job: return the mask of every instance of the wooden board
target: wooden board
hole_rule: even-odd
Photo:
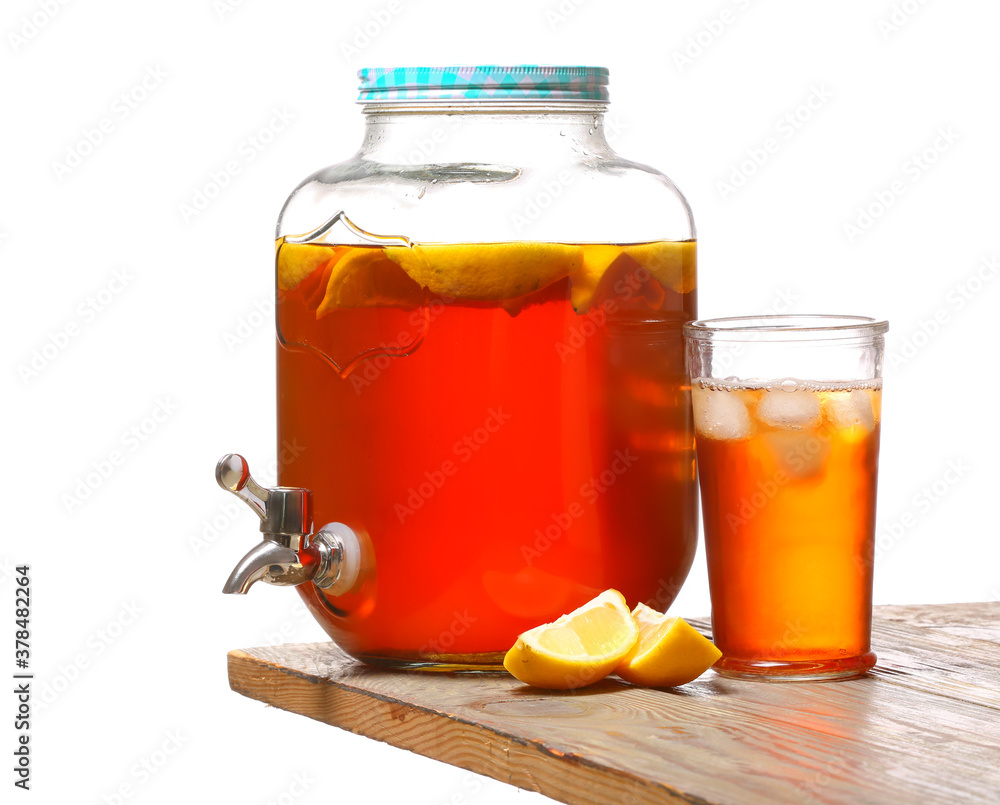
[[[353,661],[331,643],[287,645],[230,652],[230,687],[243,695],[569,803],[908,803],[1000,802],[1000,603],[959,605],[877,608],[872,642],[880,662],[867,678],[829,683],[769,683],[729,680],[710,672],[697,681],[672,691],[640,689],[612,679],[575,692],[555,693],[530,689],[505,674],[450,674],[387,671]],[[706,620],[690,621],[705,630]]]

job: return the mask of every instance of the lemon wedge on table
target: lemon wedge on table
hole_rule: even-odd
[[[520,681],[533,686],[551,689],[570,689],[586,686],[601,679],[615,670],[637,643],[639,632],[622,594],[615,590],[607,590],[582,606],[550,623],[541,625],[521,634],[504,659],[504,667]]]
[[[721,651],[711,642],[681,618],[667,616],[641,603],[631,613],[638,628],[639,638],[635,646],[615,671],[619,677],[635,684],[650,687],[670,687],[685,684],[694,680],[711,667],[722,655]]]

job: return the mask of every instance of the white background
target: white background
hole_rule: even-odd
[[[270,316],[254,314],[271,299],[273,222],[287,193],[305,174],[351,155],[361,141],[355,70],[364,65],[545,62],[608,65],[619,152],[668,172],[694,208],[700,239],[700,304],[704,317],[774,310],[869,314],[889,319],[876,581],[876,603],[972,601],[1000,598],[1000,554],[995,517],[997,277],[986,268],[999,251],[998,5],[984,0],[806,3],[790,0],[671,3],[596,0],[449,4],[432,0],[345,3],[188,0],[169,4],[8,0],[0,16],[2,93],[0,259],[3,271],[4,528],[0,537],[0,624],[13,633],[14,564],[32,563],[35,700],[33,791],[10,802],[395,802],[473,804],[538,801],[539,797],[242,698],[227,689],[225,651],[267,643],[325,639],[291,592],[259,586],[246,598],[220,595],[222,580],[258,535],[250,512],[231,518],[211,472],[222,452],[243,451],[265,481],[274,455],[273,333]],[[709,607],[702,552],[674,612],[704,616]],[[202,212],[185,220],[181,209],[232,159],[240,169]],[[81,482],[116,449],[123,460],[78,506],[66,504]],[[163,420],[137,441],[124,436],[159,408]],[[858,215],[881,196],[893,203],[872,221]],[[15,699],[0,695],[3,724],[11,725]],[[106,117],[111,125],[93,148],[86,137]],[[8,769],[14,736],[7,725],[1,749]],[[13,667],[9,637],[0,666]],[[0,774],[7,802],[12,774]]]

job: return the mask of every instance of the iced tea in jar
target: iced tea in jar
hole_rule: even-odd
[[[686,327],[712,608],[713,640],[724,654],[714,667],[720,674],[745,678],[799,680],[836,679],[862,675],[877,660],[870,647],[877,474],[881,417],[883,341],[888,324],[863,317],[829,316],[764,316],[696,321]]]
[[[608,587],[666,610],[689,572],[696,544],[694,441],[681,326],[696,316],[696,248],[691,210],[666,175],[617,155],[606,139],[607,70],[589,67],[372,68],[360,71],[365,133],[359,153],[306,179],[289,197],[279,218],[276,261],[279,484],[311,489],[316,523],[341,522],[359,536],[362,565],[354,588],[333,594],[307,581],[298,589],[328,634],[353,655],[377,664],[482,666],[497,663],[520,632],[566,613]]]

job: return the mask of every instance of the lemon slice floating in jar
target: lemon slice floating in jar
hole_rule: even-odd
[[[590,308],[599,284],[609,269],[623,257],[627,258],[620,266],[623,271],[615,285],[613,298],[633,292],[651,278],[657,281],[662,287],[680,294],[687,293],[695,289],[696,259],[697,248],[695,241],[659,241],[646,243],[623,245],[588,245],[583,250],[584,263],[581,269],[571,278],[571,298],[574,309],[581,314]]]
[[[294,288],[305,278],[337,256],[343,251],[343,247],[323,245],[299,244],[287,243],[280,239],[276,245],[277,279],[279,288],[283,290],[289,290]]]
[[[442,297],[484,302],[502,302],[524,298],[568,277],[572,304],[577,313],[585,313],[592,305],[599,285],[613,264],[617,270],[608,280],[605,292],[615,297],[630,296],[651,278],[665,288],[685,294],[694,288],[696,246],[692,242],[656,242],[626,245],[591,244],[583,245],[541,242],[512,242],[461,244],[417,244],[412,246],[362,247],[282,243],[278,255],[278,288],[291,290],[313,273],[323,270],[327,291],[321,295],[323,312],[339,307],[370,306],[384,303],[376,283],[372,288],[372,299],[362,299],[355,291],[365,286],[360,280],[345,281],[344,273],[377,264],[376,254],[392,262],[419,287]],[[379,271],[398,285],[404,280],[380,267]]]
[[[478,301],[502,301],[526,296],[578,271],[583,265],[582,248],[577,245],[536,242],[505,242],[476,244],[431,244],[385,248],[386,256],[398,264],[411,278],[434,294]]]

